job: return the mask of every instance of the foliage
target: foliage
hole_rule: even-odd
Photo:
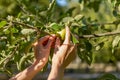
[[[117,77],[111,74],[108,73],[103,75],[99,78],[97,79],[100,80],[118,80],[120,79],[116,78]]]
[[[89,65],[93,62],[111,62],[115,63],[115,62],[120,60],[119,55],[120,57],[120,42],[119,44],[120,38],[119,36],[120,32],[120,4],[119,6],[120,2],[119,0],[79,0],[79,2],[75,2],[71,0],[68,0],[68,5],[64,6],[57,5],[55,0],[54,0],[50,3],[46,0],[11,0],[7,1],[5,0],[1,0],[0,3],[0,17],[1,15],[0,24],[0,31],[1,29],[0,36],[0,68],[2,72],[5,72],[10,74],[11,75],[15,72],[12,68],[11,66],[15,66],[17,70],[22,70],[32,63],[33,59],[34,59],[32,45],[37,39],[45,35],[48,35],[52,33],[55,33],[60,30],[66,26],[69,26],[71,31],[72,38],[71,39],[74,43],[78,45],[77,49],[78,51],[78,55],[82,61],[86,61]]]

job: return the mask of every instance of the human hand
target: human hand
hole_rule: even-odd
[[[54,34],[53,36],[47,36],[40,38],[36,43],[35,42],[33,46],[34,46],[35,59],[36,59],[34,63],[30,66],[21,72],[11,78],[10,80],[32,80],[35,75],[43,68],[46,63],[47,63],[50,51],[51,47],[52,44],[55,39],[55,38]]]
[[[36,58],[35,63],[36,63],[40,65],[45,65],[47,63],[50,51],[52,43],[53,43],[55,39],[55,35],[50,36],[48,35],[46,36],[41,38],[35,43],[34,44],[34,50],[35,60]]]
[[[70,31],[68,27],[66,27],[66,30],[65,39],[62,45],[61,44],[60,39],[57,37],[56,39],[54,52],[52,60],[52,67],[57,67],[55,66],[59,67],[59,68],[64,70],[69,63],[75,59],[76,55],[75,52],[76,54],[75,50],[76,51],[75,47],[76,49],[76,45],[71,43],[70,40]]]
[[[64,72],[64,70],[66,67],[71,61],[75,59],[76,55],[75,53],[76,49],[75,50],[76,46],[76,45],[71,44],[70,39],[70,31],[68,27],[66,27],[66,30],[65,39],[62,45],[61,44],[60,39],[57,37],[56,39],[54,53],[52,59],[52,64],[51,71],[49,75],[48,80],[63,80]]]

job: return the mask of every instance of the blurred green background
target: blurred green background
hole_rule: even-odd
[[[113,32],[120,31],[120,24],[119,26],[120,20],[120,1],[118,0],[57,0],[55,5],[53,9],[49,13],[48,15],[47,12],[46,12],[49,6],[50,2],[52,2],[52,0],[0,0],[0,17],[1,21],[8,18],[8,16],[12,16],[12,17],[20,19],[29,24],[36,26],[42,26],[42,28],[44,28],[43,25],[46,26],[52,23],[59,23],[57,24],[66,23],[69,19],[71,22],[73,18],[76,18],[76,21],[73,21],[73,24],[71,30],[74,33],[78,35],[81,35],[100,34],[108,32]],[[81,63],[85,63],[85,62],[87,59],[89,64],[89,61],[85,56],[86,51],[92,53],[92,60],[90,63],[99,63],[110,64],[114,66],[115,66],[119,65],[117,64],[120,60],[120,36],[118,35],[115,35],[111,36],[105,36],[101,37],[89,38],[85,39],[81,38],[80,39],[79,41],[80,45],[78,50],[80,50],[78,54],[80,58],[81,61],[82,59]],[[4,54],[3,51],[3,50],[7,50],[4,52],[11,52],[4,46],[8,44],[7,43],[5,40],[0,42],[1,62],[3,58],[2,54]],[[5,35],[7,35],[3,33],[5,32],[1,30],[0,35],[1,37]],[[3,45],[5,49],[1,49]],[[6,42],[6,43],[5,45],[4,42]],[[117,70],[116,68],[115,73]],[[90,56],[89,53],[88,56]],[[120,72],[120,70],[117,71]],[[29,21],[30,18],[30,23]],[[27,21],[28,19],[28,23]]]

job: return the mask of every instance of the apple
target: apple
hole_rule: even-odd
[[[65,33],[66,33],[65,29],[61,29],[63,30],[57,32],[57,34],[61,39],[62,40],[66,39],[65,38]]]

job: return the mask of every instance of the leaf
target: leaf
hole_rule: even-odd
[[[72,34],[72,42],[75,44],[79,43],[79,42],[76,37]]]
[[[116,10],[113,10],[113,13],[114,17],[117,17],[118,14]]]
[[[47,70],[48,66],[48,61],[41,71],[43,73]]]
[[[86,62],[87,62],[90,66],[93,60],[93,53],[91,51],[89,52],[86,51],[85,53],[85,57],[84,57]]]
[[[112,43],[112,46],[113,48],[117,46],[120,40],[120,37],[118,36],[116,36]]]
[[[11,28],[11,32],[14,33],[18,33],[18,30],[15,28]]]
[[[106,74],[105,74],[98,79],[99,80],[120,80],[116,78],[117,77],[112,74],[108,73]]]
[[[77,53],[79,57],[82,61],[86,61],[90,66],[93,60],[93,54],[90,50],[89,52],[84,49],[81,49],[79,45],[77,48],[77,52],[79,53]]]
[[[19,70],[23,70],[25,67],[25,63],[27,59],[27,58],[31,56],[31,54],[26,54],[28,55],[24,55],[23,58],[22,56],[18,64],[18,68]]]
[[[83,0],[79,0],[79,3],[82,3]]]
[[[104,45],[104,42],[99,43],[96,47],[96,50],[100,50]]]
[[[65,23],[70,22],[71,22],[75,19],[71,17],[65,17],[65,19],[64,17],[62,21]]]
[[[25,35],[28,34],[32,33],[36,30],[30,29],[24,29],[20,32]]]
[[[50,26],[50,29],[51,27],[54,31],[58,31],[62,29],[63,27],[60,25],[56,23],[52,23]]]
[[[66,13],[70,15],[68,16],[72,16],[73,9],[74,11],[76,7],[72,6],[74,7],[72,7],[69,9],[68,9]]]
[[[86,50],[89,51],[93,50],[92,49],[92,45],[89,41],[85,41]]]
[[[78,15],[77,15],[73,18],[77,21],[80,21],[84,16],[80,14]]]
[[[0,28],[4,27],[7,23],[6,21],[1,21],[0,24]]]

